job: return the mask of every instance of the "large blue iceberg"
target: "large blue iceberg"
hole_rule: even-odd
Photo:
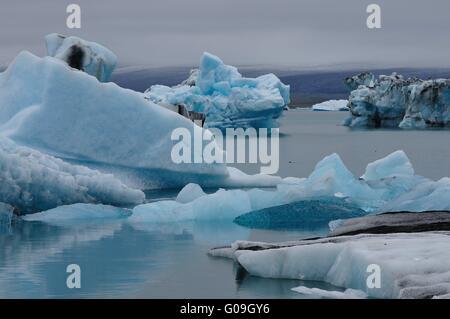
[[[4,72],[0,74],[0,135],[5,136],[17,143],[63,159],[68,162],[79,164],[113,174],[129,186],[149,189],[154,188],[181,187],[190,182],[195,182],[205,186],[263,186],[274,185],[279,182],[279,178],[259,176],[250,177],[236,170],[232,170],[222,163],[175,163],[171,157],[172,148],[177,143],[170,138],[175,129],[187,129],[191,136],[207,136],[211,134],[184,117],[147,100],[142,93],[122,88],[113,83],[101,83],[96,77],[71,67],[68,63],[58,58],[48,57],[41,58],[25,51],[20,53]],[[49,50],[64,51],[66,41],[73,43],[66,38],[60,46]],[[191,154],[195,158],[202,149],[194,148]],[[91,44],[90,48],[98,48]]]
[[[394,73],[390,76],[380,76],[378,80],[373,80],[375,76],[365,73],[360,75],[346,79],[346,84],[352,91],[349,98],[349,106],[351,115],[344,123],[351,127],[399,127],[405,129],[421,129],[429,127],[444,127],[450,125],[450,80],[443,79],[429,80],[422,80],[415,78],[406,79]]]
[[[208,53],[204,53],[201,60],[199,69],[192,72],[190,78],[178,86],[170,87],[159,85],[154,85],[145,92],[146,97],[152,102],[163,105],[184,105],[188,110],[205,114],[206,119],[205,126],[218,128],[237,127],[261,127],[268,128],[277,127],[276,119],[281,115],[284,109],[290,103],[289,86],[284,84],[273,74],[268,74],[253,78],[244,78],[235,67],[226,65],[217,57]]]

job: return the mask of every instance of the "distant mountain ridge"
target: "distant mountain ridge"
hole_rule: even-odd
[[[244,67],[239,69],[244,76],[253,77],[268,73],[274,73],[286,84],[291,85],[291,94],[292,106],[306,107],[318,102],[324,101],[330,99],[346,99],[349,94],[343,83],[345,77],[354,75],[364,71],[371,71],[377,76],[382,74],[389,75],[394,72],[396,72],[406,77],[418,77],[423,79],[434,78],[450,78],[450,69],[422,68],[392,68],[368,70],[366,69],[358,69],[342,71],[317,71],[319,72],[268,68],[260,68]],[[159,84],[171,86],[179,84],[188,77],[191,67],[166,67],[164,68],[127,68],[119,69],[112,75],[112,81],[123,87],[143,92],[152,85]]]
[[[291,85],[291,106],[298,107],[308,107],[315,103],[331,99],[347,99],[349,93],[344,86],[343,81],[345,77],[354,75],[364,71],[372,71],[377,77],[382,74],[387,75],[396,72],[406,77],[417,77],[422,79],[437,78],[450,78],[450,69],[444,68],[403,68],[367,69],[357,69],[333,71],[325,71],[323,70],[315,72],[310,70],[305,71],[292,69],[278,69],[275,67],[259,67],[245,66],[238,69],[244,76],[253,77],[268,73],[274,73],[286,84]],[[188,77],[190,71],[193,67],[186,66],[184,67],[165,67],[157,68],[131,67],[119,68],[113,74],[111,80],[120,86],[142,92],[152,85],[159,84],[170,86],[176,85],[180,83]],[[5,67],[0,67],[0,72],[4,71]]]

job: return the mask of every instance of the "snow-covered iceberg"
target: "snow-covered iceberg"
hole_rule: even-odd
[[[408,129],[449,126],[450,122],[450,80],[443,79],[429,80],[422,80],[415,78],[404,79],[401,75],[395,73],[390,76],[380,76],[378,80],[370,84],[364,83],[353,90],[350,95],[349,100],[349,105],[351,116],[346,120],[344,124],[352,127],[397,127]],[[347,78],[346,82],[351,81]]]
[[[349,109],[347,105],[348,104],[348,100],[328,100],[330,101],[325,101],[314,105],[312,106],[312,110],[317,111],[348,111]]]
[[[247,242],[236,242],[228,251],[229,256],[234,257],[251,275],[269,278],[299,279],[310,281],[321,281],[340,287],[362,291],[370,297],[381,298],[432,298],[438,296],[444,296],[450,294],[450,232],[426,232],[424,233],[344,236],[277,244],[270,244]],[[369,277],[373,272],[371,265],[375,265],[380,271],[380,285],[371,289],[367,284]],[[217,253],[225,256],[227,252],[223,249]]]
[[[117,58],[115,54],[108,49],[97,43],[93,42],[89,42],[74,36],[67,37],[60,34],[52,33],[45,37],[47,52],[48,55],[59,59],[66,62],[71,67],[85,72],[96,77],[99,81],[104,82],[108,81],[117,63]]]
[[[273,74],[268,74],[253,78],[244,78],[235,67],[226,65],[217,57],[208,53],[203,53],[198,71],[192,72],[190,77],[183,84],[173,87],[154,85],[145,92],[146,97],[152,102],[163,105],[183,105],[190,111],[204,113],[206,117],[205,126],[218,128],[237,127],[264,127],[268,128],[277,127],[276,121],[290,101],[289,86],[284,84]]]
[[[126,205],[134,205],[142,203],[146,197],[142,191],[130,188],[110,174],[106,174],[81,166],[70,164],[51,156],[43,154],[30,148],[16,145],[7,139],[0,137],[0,201],[9,204],[22,214],[31,213],[48,209],[63,205],[75,203],[102,203],[121,206]]]

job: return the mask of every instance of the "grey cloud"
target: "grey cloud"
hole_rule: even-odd
[[[202,51],[209,51],[222,57],[226,62],[241,65],[261,64],[304,68],[325,67],[340,67],[348,65],[409,66],[425,66],[450,67],[450,44],[447,40],[450,23],[448,16],[450,4],[447,0],[435,0],[431,3],[420,0],[242,0],[125,0],[73,0],[69,1],[49,0],[30,1],[26,0],[0,0],[0,64],[8,64],[20,50],[26,49],[42,56],[45,52],[43,38],[45,34],[52,32],[76,35],[101,43],[110,48],[118,55],[121,65],[173,66],[180,65],[196,65]],[[68,30],[65,25],[66,16],[65,9],[69,3],[78,3],[82,9],[82,30]],[[365,25],[367,15],[364,8],[371,3],[379,3],[382,8],[382,30],[368,30]]]

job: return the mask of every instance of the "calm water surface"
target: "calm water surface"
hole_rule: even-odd
[[[209,257],[206,253],[210,248],[228,244],[238,239],[272,241],[282,241],[325,235],[328,229],[288,231],[259,231],[251,230],[229,223],[189,223],[165,225],[131,225],[124,220],[98,223],[78,224],[67,226],[54,226],[36,222],[18,223],[10,229],[0,230],[0,298],[31,297],[35,298],[56,297],[81,297],[224,298],[304,298],[290,289],[299,285],[337,289],[321,283],[308,283],[292,280],[273,280],[251,277],[236,280],[236,267],[231,261]],[[382,157],[398,149],[404,149],[413,163],[417,173],[435,179],[450,175],[450,148],[449,143],[450,131],[438,130],[428,131],[372,130],[352,130],[338,125],[347,115],[343,112],[313,112],[306,110],[292,110],[281,120],[280,163],[280,175],[302,177],[309,175],[317,162],[325,156],[335,152],[339,153],[349,169],[361,176],[367,163]],[[82,289],[69,290],[66,286],[66,266],[73,263],[80,264],[82,271]],[[148,194],[150,200],[173,198],[177,191],[153,191]],[[256,167],[238,167],[250,173],[256,172]]]

